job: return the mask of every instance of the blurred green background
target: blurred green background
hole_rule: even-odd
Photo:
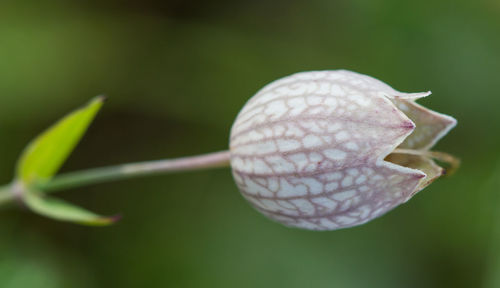
[[[500,287],[500,144],[499,82],[500,70],[500,4],[499,0],[457,1],[344,0],[280,1],[249,0],[87,1],[48,1],[0,1],[0,183],[11,181],[17,157],[29,140],[56,120],[98,94],[107,93],[109,101],[63,170],[68,171],[119,163],[182,156],[227,149],[230,124],[247,99],[268,82],[298,71],[345,68],[377,77],[402,91],[433,91],[433,96],[419,101],[429,107],[457,118],[460,124],[435,148],[462,157],[463,165],[456,175],[437,181],[408,202],[383,217],[359,227],[331,232],[310,232],[283,227],[259,215],[241,198],[228,169],[144,178],[68,191],[59,195],[102,214],[123,213],[124,219],[113,227],[96,229],[51,221],[21,209],[0,210],[0,287],[369,287]]]

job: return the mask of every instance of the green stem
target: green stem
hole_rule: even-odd
[[[53,192],[95,184],[149,175],[184,171],[199,170],[212,168],[225,167],[229,166],[229,151],[224,151],[189,157],[128,164],[93,169],[69,173],[58,176],[47,182],[38,184],[37,189],[47,192]]]
[[[0,206],[4,206],[3,205],[11,202],[14,200],[15,196],[12,190],[12,185],[6,185],[8,186],[4,186],[0,187]]]
[[[46,192],[55,192],[100,183],[126,179],[142,176],[183,171],[199,170],[212,168],[225,167],[229,166],[230,155],[228,151],[222,151],[213,153],[189,157],[127,164],[86,170],[68,173],[57,176],[49,181],[35,184],[36,189]],[[13,202],[16,197],[16,193],[22,193],[16,185],[12,184],[0,187],[0,206]]]

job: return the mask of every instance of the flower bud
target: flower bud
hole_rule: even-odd
[[[289,226],[315,230],[333,230],[362,224],[379,216],[406,201],[442,174],[443,169],[435,164],[427,151],[456,124],[456,120],[451,117],[432,111],[415,103],[416,99],[430,95],[430,92],[416,93],[401,93],[375,78],[344,70],[299,73],[278,80],[266,86],[248,101],[239,114],[231,130],[230,149],[233,176],[243,196],[259,211],[268,217]]]

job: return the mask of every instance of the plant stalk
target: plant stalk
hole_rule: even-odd
[[[0,206],[2,206],[13,201],[15,198],[14,192],[12,190],[12,185],[8,185],[4,186],[1,186],[0,189]]]
[[[59,175],[48,181],[41,183],[36,183],[32,186],[38,190],[49,193],[101,183],[157,174],[208,169],[213,168],[225,167],[229,166],[230,156],[229,150],[201,155],[172,159],[160,160],[127,164],[92,169],[74,172]],[[9,185],[0,187],[0,206],[13,201],[15,197],[14,185]]]
[[[199,170],[214,168],[225,167],[229,166],[229,151],[221,151],[208,154],[179,158],[127,164],[120,165],[73,172],[58,176],[47,182],[38,184],[37,189],[46,192],[52,192],[96,184],[100,183],[151,175],[176,172]]]

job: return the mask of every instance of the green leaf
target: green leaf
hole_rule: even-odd
[[[92,226],[106,226],[114,223],[121,218],[116,216],[112,217],[107,217],[101,216],[82,208],[53,197],[48,197],[37,191],[31,190],[27,190],[23,196],[24,203],[35,213],[60,221],[65,221]]]
[[[21,156],[17,168],[17,176],[27,187],[35,181],[48,181],[54,176],[69,156],[84,134],[103,104],[104,97],[99,96],[95,98],[88,104],[84,107],[71,113],[43,133],[30,143]]]

